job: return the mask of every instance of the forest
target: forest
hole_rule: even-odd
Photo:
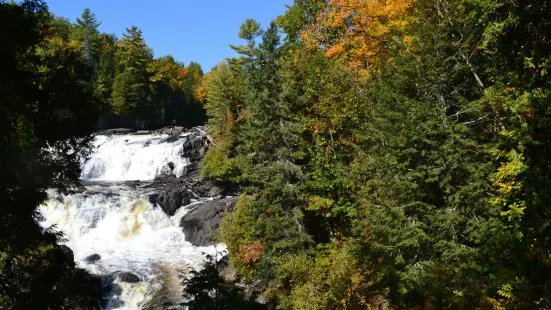
[[[210,130],[217,143],[206,156],[202,172],[207,177],[240,184],[244,189],[235,211],[224,219],[219,237],[228,247],[233,267],[246,279],[262,282],[265,296],[280,309],[546,309],[551,308],[550,153],[551,143],[551,1],[481,0],[296,0],[286,13],[264,28],[251,19],[244,22],[238,35],[244,44],[233,47],[242,57],[226,59],[204,77],[197,92],[206,109]]]
[[[226,58],[204,75],[199,63],[183,64],[168,56],[155,59],[137,27],[130,27],[121,39],[98,31],[99,21],[86,9],[76,24],[52,15],[42,1],[30,0],[15,4],[0,0],[0,309],[85,309],[102,307],[103,288],[85,272],[68,264],[58,232],[38,230],[36,209],[49,187],[65,192],[78,183],[80,157],[90,153],[90,133],[98,127],[97,119],[146,129],[175,124],[189,127],[206,121],[213,143],[203,159],[201,176],[242,188],[235,210],[223,219],[217,239],[227,245],[231,265],[243,280],[261,287],[269,309],[551,309],[551,99],[551,0],[294,0],[285,13],[266,26],[248,18],[236,33],[243,45],[232,46],[239,56]],[[210,299],[225,295],[202,294],[189,309],[241,309],[226,300],[218,303]],[[188,283],[201,286],[212,265]],[[202,291],[187,289],[188,295]]]
[[[120,127],[147,129],[169,125],[192,126],[205,123],[204,109],[194,94],[203,74],[201,66],[193,61],[186,65],[169,56],[155,58],[135,25],[128,28],[122,38],[97,31],[100,23],[89,9],[85,9],[75,24],[62,17],[54,16],[43,1],[33,0],[16,2],[0,0],[0,309],[100,309],[106,305],[105,297],[110,288],[103,285],[101,280],[82,269],[76,268],[72,251],[65,244],[65,236],[54,227],[45,231],[37,223],[42,219],[38,207],[48,198],[48,191],[66,194],[80,187],[80,159],[87,158],[92,150],[92,133],[97,129]]]

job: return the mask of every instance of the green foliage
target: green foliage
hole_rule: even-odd
[[[94,119],[99,113],[98,104],[88,86],[87,68],[81,61],[80,47],[70,39],[70,26],[65,20],[52,18],[42,1],[25,1],[16,4],[0,1],[0,100],[0,219],[0,309],[99,309],[107,304],[103,297],[108,289],[102,287],[101,281],[76,268],[70,249],[56,244],[63,241],[62,236],[52,228],[45,231],[36,223],[40,218],[37,208],[47,198],[46,190],[50,188],[65,193],[79,186],[80,162],[89,154],[91,138],[89,134],[94,126]]]
[[[214,140],[218,141],[216,145],[210,148],[205,156],[202,172],[203,177],[214,178],[223,181],[237,181],[233,179],[237,175],[238,165],[228,157],[234,152],[234,148],[237,138],[236,133],[243,120],[246,115],[243,110],[244,84],[240,78],[239,74],[231,70],[229,63],[221,63],[215,67],[201,80],[200,85],[197,90],[197,97],[202,101],[209,119],[208,122],[209,132],[212,136]]]
[[[242,195],[237,202],[234,212],[224,218],[221,223],[220,228],[220,238],[227,246],[233,257],[238,258],[243,249],[245,251],[245,245],[251,244],[258,238],[255,221],[255,211],[253,208],[253,197]],[[251,263],[238,259],[231,259],[232,267],[242,274],[245,278],[249,279],[253,278],[254,271],[247,268]]]
[[[188,66],[177,62],[170,56],[154,59],[152,51],[147,45],[140,30],[135,26],[129,28],[120,40],[111,34],[100,33],[98,28],[101,24],[87,7],[73,25],[68,19],[55,17],[51,23],[51,29],[64,38],[66,44],[77,50],[87,78],[86,88],[92,91],[98,102],[96,107],[100,110],[102,116],[98,125],[102,130],[106,127],[121,126],[144,128],[154,128],[167,125],[194,126],[204,124],[206,118],[204,109],[195,95],[203,74],[202,68],[198,63],[190,62]]]
[[[202,124],[205,115],[201,105],[194,95],[203,74],[201,67],[196,63],[191,62],[188,67],[176,62],[173,57],[169,56],[153,59],[152,51],[146,44],[139,29],[134,26],[128,29],[122,39],[117,42],[115,48],[115,54],[105,54],[105,71],[109,70],[109,61],[115,64],[110,102],[112,113],[140,128],[148,128],[165,125],[180,125],[192,126]],[[110,85],[106,84],[105,90]]]
[[[262,305],[257,304],[253,301],[247,299],[242,289],[232,284],[226,283],[223,278],[219,275],[218,264],[212,256],[207,256],[207,261],[200,271],[192,270],[189,278],[184,277],[182,284],[184,287],[184,297],[187,301],[181,304],[187,306],[189,310],[242,309],[263,309]]]
[[[123,37],[117,44],[117,52],[115,56],[116,62],[116,72],[113,85],[113,89],[111,101],[114,114],[124,118],[135,120],[136,125],[142,128],[147,126],[146,122],[150,121],[151,114],[155,115],[155,110],[152,103],[148,81],[147,69],[149,65],[153,60],[152,52],[146,45],[141,32],[137,27],[133,26],[127,29]],[[156,120],[155,116],[152,120]]]
[[[236,46],[230,45],[230,47],[240,54],[250,57],[253,55],[253,50],[255,46],[255,38],[261,35],[262,31],[259,23],[252,19],[247,19],[240,27],[240,32],[238,33],[238,37],[247,41],[247,45],[245,46],[239,45],[241,46]]]
[[[283,309],[308,309],[390,307],[413,309],[522,309],[550,307],[550,250],[548,205],[550,200],[549,123],[551,23],[548,13],[551,3],[545,0],[533,2],[481,0],[435,1],[418,0],[404,18],[403,33],[389,41],[379,42],[384,50],[375,69],[366,70],[326,55],[331,42],[311,40],[314,32],[328,38],[338,38],[339,31],[357,33],[363,29],[336,29],[324,21],[324,12],[339,12],[339,5],[347,8],[347,1],[297,0],[277,22],[285,33],[285,44],[280,44],[278,28],[273,24],[263,32],[263,42],[255,46],[252,35],[244,35],[252,24],[246,21],[239,36],[250,43],[237,49],[246,57],[220,66],[202,83],[209,122],[216,145],[205,158],[203,175],[241,184],[245,191],[233,215],[227,217],[221,226],[221,238],[228,246],[234,267],[246,278],[263,280],[266,294]],[[380,1],[359,1],[362,9],[345,18],[369,19]],[[342,53],[358,53],[352,45]]]
[[[102,23],[97,21],[94,12],[93,14],[89,8],[83,10],[81,18],[77,18],[76,28],[77,40],[82,41],[82,60],[89,71],[89,76],[95,67],[99,59],[101,46],[100,45],[100,38],[98,28]]]

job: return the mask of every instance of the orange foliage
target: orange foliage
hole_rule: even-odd
[[[328,7],[318,15],[316,24],[306,28],[301,35],[307,44],[319,46],[324,49],[327,57],[338,59],[347,62],[351,68],[367,69],[371,68],[379,61],[389,58],[389,46],[393,41],[407,44],[411,39],[403,34],[408,24],[414,0],[329,0]]]
[[[245,263],[257,262],[261,257],[264,252],[264,247],[260,240],[259,242],[258,240],[250,244],[241,245],[240,248],[239,253],[237,253],[236,257]]]

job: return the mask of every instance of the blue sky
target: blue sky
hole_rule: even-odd
[[[294,0],[159,0],[153,1],[135,0],[46,0],[50,9],[55,15],[65,17],[73,21],[81,14],[83,9],[88,7],[96,14],[96,18],[103,23],[99,28],[102,32],[113,33],[120,38],[127,27],[135,25],[143,31],[143,35],[147,43],[153,50],[156,58],[170,53],[176,60],[186,63],[195,61],[201,64],[205,73],[226,57],[235,55],[228,44],[240,44],[241,40],[237,36],[241,23],[247,18],[253,18],[260,22],[263,27],[267,27],[269,22],[286,10],[285,4],[292,4]]]

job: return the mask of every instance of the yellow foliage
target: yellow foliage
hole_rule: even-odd
[[[497,195],[490,201],[494,204],[498,205],[504,209],[501,215],[507,217],[509,221],[515,222],[521,219],[524,213],[526,207],[524,201],[516,201],[517,193],[523,189],[523,183],[519,179],[519,178],[526,168],[523,156],[514,151],[513,151],[508,154],[508,161],[502,164],[502,165],[495,174],[493,174],[491,179],[494,185],[497,189]]]
[[[409,23],[410,14],[415,0],[330,0],[327,8],[319,13],[316,24],[306,28],[301,35],[309,46],[321,46],[325,51],[327,57],[344,61],[351,67],[366,70],[375,66],[380,61],[389,58],[389,47],[393,42],[407,44],[412,40],[404,33]]]

